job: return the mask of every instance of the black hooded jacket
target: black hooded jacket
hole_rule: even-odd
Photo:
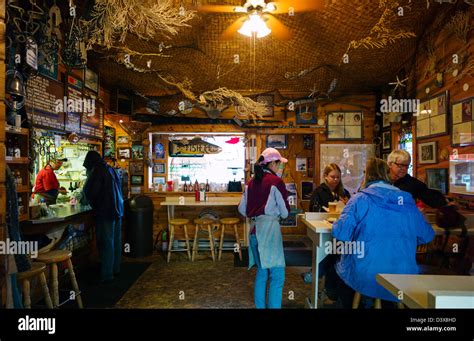
[[[111,219],[122,218],[124,209],[121,187],[121,181],[116,171],[111,167],[101,158],[100,154],[94,151],[89,151],[87,154],[83,164],[87,171],[88,176],[83,191],[87,200],[95,212],[96,217],[107,219]]]
[[[324,182],[314,190],[311,196],[310,201],[309,212],[327,212],[323,208],[323,206],[328,207],[329,202],[333,202],[342,199],[337,194],[333,196],[332,192],[325,182]],[[351,194],[344,188],[344,196],[349,199]]]

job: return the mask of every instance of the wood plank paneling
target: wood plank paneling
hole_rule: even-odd
[[[4,141],[5,141],[5,108],[4,104],[5,94],[5,66],[4,62],[5,56],[5,25],[4,21],[5,15],[5,0],[0,0],[0,104],[0,122],[3,122],[0,125],[0,241],[4,241],[6,237],[5,228],[6,199],[5,178],[5,157],[6,153]],[[6,292],[4,284],[5,282],[4,255],[0,255],[0,309],[4,306],[6,298]]]

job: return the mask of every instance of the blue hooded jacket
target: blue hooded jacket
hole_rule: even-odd
[[[343,254],[336,266],[337,273],[345,283],[359,293],[371,297],[391,301],[398,301],[395,297],[376,282],[376,274],[382,273],[391,274],[416,274],[420,272],[416,262],[416,245],[429,243],[434,237],[434,231],[417,208],[414,200],[410,194],[384,182],[376,182],[356,194],[347,204],[340,217],[333,225],[332,234],[337,240],[349,242],[354,241],[363,243],[363,254]]]

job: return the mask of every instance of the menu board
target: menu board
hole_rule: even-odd
[[[28,116],[33,125],[61,130],[64,130],[65,120],[65,115],[63,110],[56,110],[58,109],[62,109],[62,104],[58,106],[58,103],[63,103],[64,95],[64,87],[61,82],[38,75],[34,78],[28,80],[27,85],[27,93],[26,104]]]
[[[75,111],[69,110],[72,108],[66,108],[66,112],[65,127],[66,131],[74,132],[79,134],[81,130],[80,127],[80,122],[81,116],[80,112],[74,112],[78,109],[72,109]],[[77,101],[82,101],[82,92],[69,86],[68,89],[68,99],[72,100],[76,103],[80,103]]]
[[[95,110],[88,111],[81,113],[81,134],[82,134],[101,139],[103,138],[103,130],[104,110],[103,105],[96,102],[95,103],[95,99],[87,99],[93,101],[94,105],[91,107]]]

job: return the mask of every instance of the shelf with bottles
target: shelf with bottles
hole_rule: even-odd
[[[7,124],[5,127],[5,130],[6,134],[13,134],[20,135],[29,136],[29,129],[23,128],[19,128]]]
[[[27,192],[18,192],[18,207],[19,221],[24,221],[29,219],[29,193]]]
[[[28,163],[29,132],[28,129],[23,128],[18,132],[16,131],[6,130],[6,161],[12,163]]]

